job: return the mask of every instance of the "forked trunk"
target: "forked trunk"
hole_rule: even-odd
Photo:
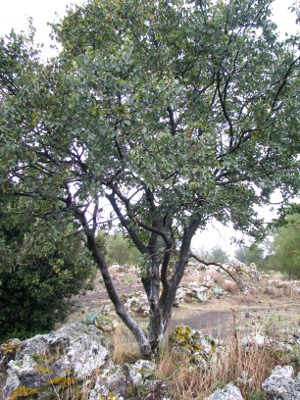
[[[167,325],[167,321],[162,312],[158,307],[157,309],[154,313],[150,314],[149,322],[147,330],[149,341],[151,348],[151,350],[153,354],[157,353],[161,345],[163,339],[166,332]]]

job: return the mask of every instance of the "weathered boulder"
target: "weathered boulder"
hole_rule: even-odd
[[[210,336],[203,333],[195,329],[182,325],[177,325],[169,337],[169,341],[175,351],[184,352],[191,357],[191,363],[202,369],[206,369],[210,363],[215,362],[217,358],[217,354],[220,347],[215,339]]]
[[[183,302],[190,303],[199,303],[206,302],[214,296],[218,298],[221,296],[229,294],[223,290],[220,286],[215,283],[213,279],[210,275],[206,275],[203,279],[202,283],[192,282],[182,282],[178,288],[176,294],[175,304],[178,306]]]
[[[147,296],[144,292],[140,291],[138,291],[134,293],[131,293],[127,296],[122,298],[126,300],[125,302],[125,306],[129,312],[133,312],[143,316],[147,316],[149,313],[149,304]]]
[[[219,388],[208,397],[204,400],[244,400],[241,393],[239,388],[231,383],[230,383],[225,386],[225,387],[221,389]]]
[[[108,333],[112,332],[117,328],[118,324],[118,322],[110,315],[110,311],[108,306],[104,306],[98,310],[94,310],[89,312],[86,317],[85,322],[88,325],[93,325],[97,327],[98,329],[104,333]]]
[[[90,393],[88,400],[111,399],[122,400],[120,399],[137,400],[142,398],[145,399],[153,399],[158,400],[163,399],[167,390],[165,385],[161,382],[155,380],[155,373],[156,365],[150,361],[140,360],[132,365],[127,364],[107,370],[102,374],[98,376],[94,389]],[[150,396],[155,393],[155,397]]]
[[[200,263],[196,262],[197,263],[192,262],[188,262],[185,269],[185,274],[194,274],[198,275],[201,272],[206,270],[206,266]]]
[[[292,346],[289,344],[279,341],[273,339],[262,335],[257,334],[253,334],[242,338],[240,342],[241,345],[244,349],[249,350],[256,347],[257,348],[271,350],[281,352],[288,353],[292,351]]]
[[[4,389],[4,400],[14,400],[23,398],[34,394],[36,398],[41,398],[51,392],[58,392],[68,386],[74,386],[87,379],[96,371],[110,364],[109,351],[104,346],[105,340],[99,330],[94,326],[87,327],[84,323],[73,323],[49,334],[43,335],[39,335],[21,342],[15,353],[14,358],[7,364],[7,377]]]
[[[109,333],[115,331],[118,326],[118,322],[113,319],[109,316],[104,316],[106,315],[99,314],[94,320],[94,324],[96,327],[97,328],[104,333]]]
[[[293,400],[300,399],[300,372],[297,376],[295,380],[293,377],[294,371],[292,366],[286,366],[282,367],[277,365],[273,370],[271,376],[269,377],[263,382],[262,387],[263,389],[272,400]]]
[[[19,339],[13,338],[4,343],[0,346],[0,370],[6,368],[9,361],[15,358],[16,353],[20,346],[21,342]]]
[[[254,288],[255,288],[255,284],[260,280],[257,270],[256,266],[253,262],[249,267],[239,261],[234,259],[230,261],[230,263],[226,266],[226,270],[230,272],[235,278],[241,292],[246,294],[251,293]]]
[[[190,285],[190,286],[186,288],[185,297],[185,302],[190,303],[197,302],[197,303],[201,302],[205,302],[211,297],[212,293],[207,287],[203,286]]]
[[[181,284],[179,288],[177,290],[175,302],[177,304],[184,303],[182,302],[191,303],[198,303],[205,302],[212,297],[214,293],[210,286],[200,285],[198,284],[185,282]]]

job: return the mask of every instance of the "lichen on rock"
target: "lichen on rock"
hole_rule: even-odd
[[[150,361],[140,360],[133,364],[125,364],[121,366],[112,368],[97,378],[96,384],[94,388],[90,393],[88,400],[111,399],[120,400],[127,399],[129,400],[152,399],[151,394],[155,392],[155,400],[163,399],[167,389],[163,383],[155,380],[155,373],[156,365]]]
[[[188,326],[178,325],[174,329],[169,338],[169,342],[174,350],[179,352],[184,351],[187,355],[191,356],[191,362],[200,368],[206,369],[210,363],[216,361],[216,355],[218,343],[214,338]]]
[[[102,345],[105,340],[103,336],[97,328],[93,326],[86,327],[84,323],[75,323],[46,335],[39,335],[21,342],[15,354],[14,358],[7,364],[7,377],[4,389],[4,400],[12,400],[26,398],[24,392],[38,394],[48,391],[55,386],[61,388],[74,385],[88,379],[94,372],[106,366],[110,365],[109,352],[107,348]]]

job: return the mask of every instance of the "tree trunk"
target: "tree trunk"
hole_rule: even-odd
[[[75,208],[75,215],[81,223],[85,231],[87,242],[86,244],[92,255],[102,275],[107,292],[115,308],[116,312],[135,337],[139,346],[143,358],[149,359],[156,354],[160,347],[166,332],[167,326],[172,312],[172,308],[176,294],[177,289],[183,275],[184,270],[189,257],[189,248],[191,240],[197,226],[197,221],[193,221],[190,226],[185,228],[178,259],[171,278],[163,286],[163,290],[162,294],[160,293],[161,281],[162,277],[160,271],[161,259],[157,250],[157,235],[153,234],[148,247],[150,254],[150,261],[147,277],[143,282],[148,298],[150,315],[147,333],[132,319],[125,308],[123,303],[117,293],[110,275],[106,261],[104,256],[97,246],[95,238],[95,232],[89,228],[84,212]]]
[[[155,354],[158,352],[161,345],[166,332],[168,321],[165,317],[163,312],[160,308],[158,306],[154,312],[150,312],[149,323],[147,329],[147,331],[152,353]]]
[[[160,296],[159,290],[160,286],[160,280],[157,279],[157,274],[151,275],[151,286],[155,295],[155,302],[151,303],[150,300],[150,315],[149,324],[147,330],[152,352],[156,353],[159,349],[166,332],[169,321],[172,313],[172,309],[175,299],[177,290],[182,278],[187,263],[189,259],[189,252],[191,240],[197,228],[199,221],[197,218],[189,226],[185,228],[177,263],[174,269],[171,279],[168,280],[167,284],[163,286],[163,291]],[[160,267],[156,264],[152,263],[153,271],[158,271],[155,269]]]

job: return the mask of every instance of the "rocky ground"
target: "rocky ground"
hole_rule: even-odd
[[[169,327],[169,344],[173,351],[152,362],[135,359],[117,360],[116,350],[121,340],[125,338],[124,333],[114,330],[116,324],[120,322],[112,310],[100,276],[96,276],[95,289],[73,299],[76,305],[76,310],[65,325],[48,335],[39,335],[22,342],[15,338],[0,346],[0,395],[6,400],[36,399],[89,400],[107,399],[124,400],[189,400],[193,398],[209,400],[295,400],[300,398],[300,348],[299,312],[300,304],[300,281],[287,281],[258,273],[254,265],[248,267],[235,261],[226,266],[228,273],[215,267],[206,270],[200,265],[190,265],[177,293],[172,320]],[[112,266],[111,273],[118,291],[129,312],[137,318],[142,325],[146,326],[148,305],[134,267]],[[202,385],[206,378],[210,386]],[[183,384],[181,389],[177,386],[182,380]],[[131,343],[130,354],[134,351]]]
[[[266,334],[282,338],[291,335],[297,328],[300,318],[300,283],[291,283],[275,276],[276,279],[272,279],[268,276],[261,274],[260,280],[254,283],[252,290],[246,293],[236,290],[222,294],[210,296],[205,302],[195,299],[180,302],[177,307],[173,307],[173,314],[170,326],[170,330],[179,323],[190,326],[221,339],[230,339],[236,328],[243,334],[251,332]],[[74,298],[76,304],[74,313],[70,317],[69,322],[84,320],[89,313],[95,312],[104,305],[107,305],[113,310],[100,276],[96,276],[94,289]],[[118,292],[130,296],[142,291],[141,283],[134,269],[129,267],[120,267],[114,266],[112,269],[115,282]],[[201,271],[197,276],[194,269],[185,276],[182,287],[195,281],[199,287],[207,275],[214,275],[211,271],[205,272]],[[217,277],[217,287],[221,287],[228,282],[228,278],[224,272]],[[147,318],[138,313],[137,318],[146,322]]]

